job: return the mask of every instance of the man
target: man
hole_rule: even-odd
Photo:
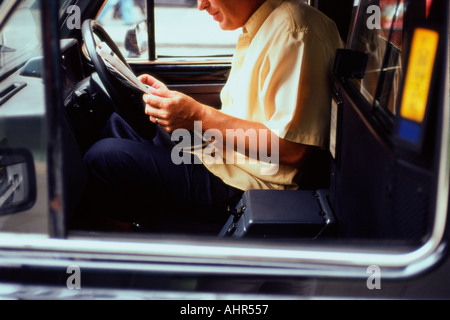
[[[163,83],[148,75],[141,76],[141,81],[150,86],[152,94],[143,96],[146,106],[145,111],[151,122],[157,124],[161,129],[153,141],[146,141],[133,132],[121,119],[114,115],[105,131],[108,138],[100,141],[90,149],[85,158],[88,166],[99,184],[117,199],[128,205],[118,211],[130,212],[129,205],[134,204],[142,208],[143,215],[166,211],[184,211],[200,207],[207,210],[234,205],[246,189],[297,189],[309,186],[307,174],[316,162],[316,155],[327,146],[331,96],[331,69],[336,49],[342,45],[335,24],[319,12],[297,0],[198,0],[198,8],[210,14],[223,30],[233,30],[243,27],[243,33],[239,39],[228,81],[221,94],[222,106],[220,110],[204,105],[181,93],[169,90]],[[173,147],[163,139],[164,132],[177,132],[177,130],[194,130],[199,136],[212,130],[216,145],[209,157],[203,157],[204,148],[193,151],[199,158],[175,165]],[[223,149],[217,148],[217,143],[225,145],[225,141],[232,142]],[[120,208],[115,205],[110,211]],[[246,136],[249,131],[256,134]]]

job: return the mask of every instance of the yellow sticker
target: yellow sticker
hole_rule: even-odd
[[[406,119],[420,123],[423,121],[425,114],[428,98],[434,64],[439,38],[439,34],[435,31],[427,29],[417,28],[414,33],[404,88],[401,109],[401,116]]]

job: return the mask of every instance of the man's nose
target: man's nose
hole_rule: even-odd
[[[206,9],[209,5],[209,1],[207,0],[197,0],[197,5],[199,10],[201,10],[201,11]]]

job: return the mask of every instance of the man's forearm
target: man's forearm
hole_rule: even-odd
[[[263,155],[278,159],[279,164],[296,167],[300,166],[309,148],[308,146],[282,139],[269,129],[262,123],[249,121],[230,116],[212,107],[203,104],[182,93],[168,90],[164,84],[149,76],[142,76],[141,81],[153,87],[153,95],[144,95],[144,100],[146,103],[146,114],[150,117],[150,121],[159,123],[167,132],[172,132],[180,128],[190,130],[194,129],[194,122],[201,122],[202,131],[216,130],[220,133],[224,143],[232,141],[233,149],[248,156],[259,159]],[[250,139],[249,133],[253,133],[256,138]]]
[[[280,164],[298,167],[301,163],[308,149],[308,146],[282,139],[261,123],[244,120],[227,115],[216,109],[202,104],[202,109],[196,121],[201,121],[203,132],[212,129],[217,130],[222,134],[224,144],[231,143],[236,151],[245,150],[245,155],[259,158],[263,154],[273,158],[276,151]]]

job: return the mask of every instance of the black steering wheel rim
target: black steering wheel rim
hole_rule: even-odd
[[[85,47],[93,65],[103,84],[111,97],[112,101],[117,103],[118,102],[124,101],[123,93],[119,92],[117,86],[119,82],[115,76],[108,70],[103,60],[96,51],[96,47],[97,43],[94,36],[95,34],[102,41],[106,43],[122,62],[131,70],[131,69],[122,53],[103,27],[95,20],[89,19],[84,22],[82,26],[82,36],[84,41]]]
[[[87,52],[96,71],[105,88],[110,96],[111,102],[115,111],[123,117],[143,138],[150,139],[155,135],[155,126],[151,124],[145,113],[145,104],[142,98],[142,93],[138,91],[134,91],[125,85],[112,73],[108,69],[103,60],[96,51],[96,44],[95,35],[102,41],[106,43],[122,62],[131,70],[131,69],[120,50],[102,26],[95,20],[89,19],[84,22],[82,26],[82,35]]]

